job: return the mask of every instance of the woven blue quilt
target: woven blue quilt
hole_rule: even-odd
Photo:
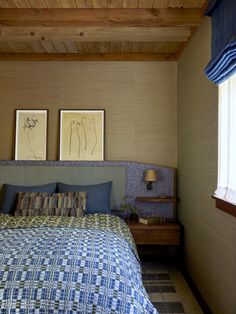
[[[55,217],[12,217],[0,214],[0,314],[17,314],[34,313],[45,314],[56,313],[60,314],[85,313],[128,313],[157,313],[150,301],[142,283],[140,266],[134,243],[127,226],[120,218],[109,215],[96,214],[83,218]]]

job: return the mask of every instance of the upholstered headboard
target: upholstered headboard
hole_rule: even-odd
[[[53,182],[62,182],[70,184],[82,184],[80,185],[95,184],[110,181],[112,181],[111,204],[112,209],[116,209],[120,203],[124,202],[124,197],[129,195],[129,201],[134,203],[139,209],[140,215],[159,215],[169,217],[173,217],[173,208],[172,204],[153,204],[135,203],[136,196],[153,196],[162,195],[175,196],[175,169],[171,168],[141,163],[125,161],[100,161],[96,162],[52,161],[0,161],[0,189],[4,183],[20,185],[38,185]],[[158,181],[154,183],[153,190],[147,191],[143,177],[145,170],[150,168],[158,170]]]

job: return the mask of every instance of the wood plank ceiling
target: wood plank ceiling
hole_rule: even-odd
[[[0,0],[0,60],[176,60],[193,34],[202,21],[207,0]]]

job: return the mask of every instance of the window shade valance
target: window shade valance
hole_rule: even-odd
[[[206,11],[206,15],[211,16],[212,20],[212,27],[211,50],[211,59],[206,68],[205,72],[208,78],[212,81],[217,84],[221,83],[227,79],[236,72],[236,0],[211,0]]]

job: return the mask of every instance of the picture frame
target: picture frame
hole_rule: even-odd
[[[47,154],[47,141],[48,119],[48,110],[40,109],[32,109],[34,110],[26,109],[20,109],[16,111],[16,121],[15,144],[15,160],[35,160],[40,161],[46,160]]]
[[[80,109],[78,110],[60,110],[60,147],[59,158],[60,160],[93,161],[104,161],[104,138],[105,110],[98,110],[88,109],[84,110]]]

